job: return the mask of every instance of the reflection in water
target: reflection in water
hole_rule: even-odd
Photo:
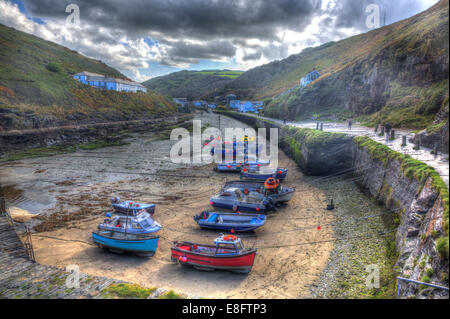
[[[51,203],[45,199],[43,203],[42,200],[35,200],[33,194],[29,194],[32,196],[27,196],[22,190],[10,185],[5,186],[0,186],[0,197],[4,198],[6,202],[6,207],[9,208],[16,207],[26,211],[33,214],[40,214],[43,208],[47,207]]]

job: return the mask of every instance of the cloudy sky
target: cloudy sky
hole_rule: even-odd
[[[0,23],[63,45],[90,57],[101,60],[137,81],[143,81],[152,77],[181,70],[227,69],[244,70],[300,52],[304,48],[318,45],[368,31],[366,7],[371,4],[377,4],[381,11],[381,22],[385,11],[387,25],[408,17],[427,9],[439,0],[227,0],[0,0]],[[79,9],[79,24],[67,23],[67,18],[71,13],[65,12],[68,4],[76,4]]]

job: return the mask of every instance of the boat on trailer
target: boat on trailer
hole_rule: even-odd
[[[237,181],[229,181],[224,184],[222,188],[222,192],[230,188],[236,188],[240,189],[243,193],[256,192],[264,195],[265,196],[270,196],[275,202],[280,203],[285,203],[289,201],[292,197],[296,190],[294,187],[279,186],[274,189],[266,189],[265,182],[258,180],[239,180]]]
[[[275,178],[279,180],[283,180],[286,178],[288,169],[284,168],[280,168],[260,167],[251,167],[247,168],[243,167],[241,171],[241,175],[240,177],[241,179],[246,178],[244,179],[261,180],[266,180],[269,178]]]
[[[266,216],[262,214],[234,213],[212,212],[203,212],[198,215],[194,216],[194,219],[201,228],[219,230],[229,231],[234,232],[243,232],[252,231],[264,225],[266,221]]]
[[[257,250],[256,248],[246,248],[238,237],[231,235],[222,235],[214,240],[214,245],[201,244],[183,241],[184,242],[175,242],[171,249],[171,259],[173,262],[188,266],[192,266],[197,269],[209,271],[220,270],[225,270],[239,273],[248,274],[251,270],[253,265]]]
[[[266,197],[262,194],[255,192],[249,192],[248,194],[244,194],[240,189],[236,188],[230,188],[220,192],[219,194],[210,198],[210,205],[219,208],[226,209],[234,211],[253,212],[261,213],[268,212],[273,210],[275,211],[277,210],[275,201],[270,197]]]
[[[133,216],[137,214],[142,210],[144,210],[150,214],[151,215],[153,215],[155,211],[155,204],[138,203],[131,201],[121,201],[120,197],[116,197],[111,200],[113,209],[114,209],[116,213],[124,214],[127,215],[131,215]]]

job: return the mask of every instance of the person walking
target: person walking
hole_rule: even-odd
[[[352,128],[352,119],[350,119],[352,118],[348,119],[348,130],[351,130]]]

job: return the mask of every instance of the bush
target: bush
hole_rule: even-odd
[[[436,244],[436,248],[437,250],[440,254],[442,259],[448,259],[449,253],[449,237],[441,237],[437,239]]]
[[[47,69],[50,71],[56,73],[60,73],[62,70],[61,65],[60,67],[59,63],[55,62],[50,62],[49,64],[48,62]]]

